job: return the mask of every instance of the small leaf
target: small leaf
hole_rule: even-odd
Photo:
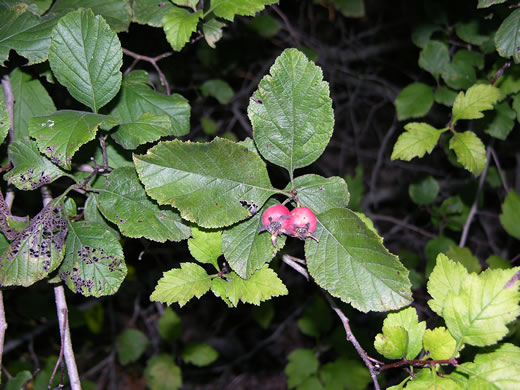
[[[298,327],[303,334],[319,339],[321,335],[325,334],[331,329],[333,322],[331,314],[331,308],[321,297],[317,296],[305,310],[303,316],[298,321]]]
[[[402,90],[396,98],[394,103],[396,107],[397,116],[400,121],[407,119],[421,117],[427,114],[433,104],[433,100],[434,98],[432,88],[424,83],[415,82],[409,85]]]
[[[413,202],[419,205],[424,205],[431,204],[436,198],[439,192],[439,184],[432,176],[428,176],[416,182],[410,184],[408,189],[409,195]]]
[[[182,335],[182,328],[181,319],[175,311],[171,308],[167,306],[158,321],[158,327],[159,333],[162,339],[167,340],[173,342],[177,341]]]
[[[484,8],[489,7],[493,5],[504,3],[507,0],[478,0],[478,3],[477,8]]]
[[[212,9],[215,14],[220,17],[230,21],[233,21],[235,15],[254,16],[257,12],[262,11],[265,7],[267,5],[273,4],[278,2],[278,0],[251,0],[247,1],[239,0],[213,0],[211,6]]]
[[[275,309],[272,301],[267,301],[258,306],[253,306],[251,314],[254,319],[263,329],[267,329],[271,323],[274,318],[275,314]]]
[[[506,231],[510,235],[520,240],[520,224],[517,222],[520,221],[520,196],[512,189],[507,195],[502,205],[502,212],[500,215],[500,222],[502,226]]]
[[[13,169],[6,174],[4,178],[21,190],[33,190],[47,184],[66,174],[46,158],[41,155],[37,147],[35,142],[27,138],[12,142],[8,148],[8,156],[13,165]]]
[[[317,214],[326,211],[331,208],[338,207],[346,207],[349,202],[349,193],[346,183],[342,178],[336,177],[325,178],[314,174],[310,174],[297,177],[294,180],[294,189],[297,191],[297,195],[301,205],[309,208]],[[285,190],[291,191],[290,183]]]
[[[406,355],[408,343],[408,334],[404,328],[400,326],[383,326],[383,333],[377,334],[374,342],[374,346],[379,353],[389,359],[398,359],[402,358]]]
[[[457,245],[451,245],[446,254],[447,257],[461,264],[470,272],[480,273],[482,269],[478,259],[472,254],[470,248],[461,248]]]
[[[150,343],[146,335],[142,332],[136,329],[126,328],[116,339],[116,346],[121,364],[125,365],[129,363],[137,361],[144,352],[149,343]]]
[[[440,136],[442,131],[434,128],[426,123],[412,122],[404,125],[405,132],[400,135],[393,149],[391,160],[399,159],[409,161],[415,157],[423,157],[425,153],[430,153],[436,145]]]
[[[443,327],[439,327],[432,330],[427,329],[424,335],[423,342],[425,351],[429,352],[430,355],[433,360],[448,360],[452,358],[455,354],[457,352],[456,347],[456,342],[447,329]]]
[[[295,169],[307,166],[317,160],[323,152],[329,141],[333,131],[334,119],[328,83],[323,80],[321,69],[313,63],[309,61],[303,53],[295,49],[287,49],[277,58],[268,75],[263,78],[249,103],[248,110],[248,115],[252,123],[255,141],[259,151],[268,161],[285,168],[292,174]]]
[[[456,98],[452,110],[454,123],[460,119],[475,119],[482,118],[484,115],[482,111],[493,109],[493,105],[499,100],[499,90],[493,86],[485,84],[481,84],[477,85],[474,85],[465,92],[460,91]]]
[[[241,202],[255,203],[260,208],[271,195],[279,191],[272,187],[265,164],[259,156],[232,142],[216,137],[211,143],[195,143],[178,141],[162,142],[152,148],[144,155],[134,155],[134,161],[140,179],[144,184],[148,195],[162,204],[169,204],[179,209],[182,217],[203,227],[212,228],[231,225],[249,216],[249,212]]]
[[[199,0],[172,0],[174,4],[179,5],[177,6],[189,7],[193,9],[195,12],[198,2],[199,4]]]
[[[215,18],[205,21],[202,27],[202,31],[204,35],[206,41],[210,47],[215,48],[217,43],[221,38],[223,34],[223,28],[226,27],[226,24],[221,22]]]
[[[479,121],[479,127],[483,129],[488,134],[495,138],[505,141],[515,125],[516,113],[509,105],[507,102],[496,104],[495,110],[489,112],[484,118]]]
[[[161,208],[148,198],[142,185],[139,181],[134,168],[130,167],[116,168],[106,179],[104,186],[100,184],[100,192],[96,197],[100,211],[111,222],[116,224],[123,235],[134,238],[144,237],[154,241],[163,242],[167,240],[178,241],[186,239],[190,236],[191,230],[181,219],[175,211],[168,208]]]
[[[172,355],[168,354],[158,354],[148,360],[144,373],[147,384],[151,390],[165,390],[163,389],[176,390],[182,387],[182,376],[181,369],[174,362]]]
[[[454,58],[451,63],[446,66],[442,72],[442,77],[448,87],[457,90],[470,88],[476,81],[476,73],[474,69],[471,64],[464,61],[459,58]]]
[[[193,236],[188,241],[189,251],[194,258],[200,262],[212,264],[217,270],[220,270],[217,260],[222,254],[222,231],[218,230],[210,231],[193,226],[191,230]]]
[[[4,141],[8,133],[10,126],[11,128],[11,123],[5,102],[5,95],[1,93],[0,100],[0,145]]]
[[[454,133],[449,143],[450,149],[454,150],[457,157],[457,161],[464,166],[463,167],[477,176],[483,171],[487,161],[485,146],[475,133],[471,131],[466,131],[463,133]]]
[[[409,360],[415,359],[422,349],[422,343],[423,337],[426,327],[426,322],[423,321],[419,322],[416,310],[410,306],[409,308],[403,309],[395,313],[390,313],[384,321],[383,329],[386,327],[402,327],[406,332],[408,336],[408,341],[406,347],[406,351],[405,358]]]
[[[361,18],[365,16],[365,0],[333,0],[334,5],[345,17],[350,18]]]
[[[431,37],[435,32],[443,30],[440,25],[429,23],[421,23],[413,28],[411,35],[411,38],[414,44],[420,48],[424,48],[424,47],[431,39]]]
[[[217,123],[213,120],[209,118],[204,118],[204,117],[200,119],[201,126],[203,130],[206,135],[212,136],[216,135],[217,131]]]
[[[217,359],[219,354],[213,347],[208,344],[196,342],[191,342],[186,345],[182,353],[182,358],[184,362],[193,364],[198,367],[204,367],[209,365],[213,363]]]
[[[355,173],[353,176],[349,175],[345,175],[345,180],[347,184],[350,197],[348,205],[349,208],[354,211],[361,211],[361,204],[363,196],[364,189],[363,182],[363,167],[359,164],[355,169]]]
[[[319,285],[333,295],[350,304],[360,311],[384,311],[401,308],[409,303],[411,298],[410,283],[408,279],[408,272],[395,255],[390,254],[382,244],[382,239],[378,236],[363,223],[355,213],[347,209],[334,208],[317,215],[318,224],[314,233],[320,241],[306,240],[305,247],[306,260],[309,272]]]
[[[24,370],[17,373],[16,376],[12,377],[9,378],[5,388],[7,390],[17,390],[25,388],[25,386],[26,382],[30,380],[32,377],[31,371]]]
[[[512,267],[511,262],[508,260],[501,257],[497,255],[491,255],[485,260],[486,264],[488,264],[490,268],[495,269],[507,269]]]
[[[479,32],[481,23],[478,19],[474,19],[464,23],[458,23],[455,31],[458,37],[462,40],[472,45],[481,46],[491,39],[492,40],[489,36],[483,35]]]
[[[216,79],[214,80],[208,80],[204,82],[201,86],[201,91],[204,96],[210,96],[214,97],[222,104],[228,104],[231,100],[234,94],[233,90],[228,83],[223,80]]]
[[[132,150],[145,143],[154,141],[161,138],[161,137],[170,135],[170,118],[165,115],[157,115],[149,113],[145,113],[135,121],[128,123],[121,123],[117,131],[112,136],[115,141],[124,148],[127,149]]]
[[[433,75],[437,80],[439,75],[443,72],[450,62],[449,53],[447,45],[439,41],[431,40],[424,46],[420,53],[419,58],[419,66]]]
[[[203,295],[210,289],[212,277],[208,275],[204,269],[195,263],[182,263],[180,269],[173,269],[164,273],[162,278],[158,282],[149,300],[166,303],[170,305],[174,302],[178,302],[180,307],[184,306],[191,298],[195,297],[199,298]]]
[[[190,39],[192,33],[196,31],[199,20],[203,15],[202,11],[192,12],[186,9],[178,7],[172,7],[162,19],[162,25],[166,35],[166,38],[175,51],[180,51]]]
[[[310,377],[316,374],[319,366],[319,362],[315,355],[314,351],[309,349],[295,349],[288,355],[288,363],[284,370],[284,371],[288,378],[288,384],[289,390],[299,386],[303,383]]]
[[[278,21],[270,15],[265,14],[261,14],[252,19],[252,21],[248,24],[248,28],[252,30],[262,37],[268,39],[272,38],[278,34],[282,27]]]
[[[134,16],[134,21],[141,24],[146,24],[155,27],[161,27],[163,17],[175,6],[169,2],[161,0],[133,0],[132,5],[133,12]]]
[[[520,61],[520,55],[518,48],[520,45],[520,38],[518,34],[518,31],[520,27],[520,10],[516,9],[507,16],[497,30],[494,38],[496,49],[500,56],[507,58],[513,57],[515,63],[518,64]]]

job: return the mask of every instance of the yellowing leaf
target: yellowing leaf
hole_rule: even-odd
[[[484,116],[482,112],[483,111],[492,109],[494,104],[498,101],[500,93],[497,87],[485,84],[471,86],[465,93],[461,92],[457,95],[452,109],[453,121],[455,122],[460,119],[476,119],[481,118]]]
[[[455,133],[450,140],[449,147],[454,150],[457,157],[457,161],[462,164],[465,168],[477,176],[483,171],[487,161],[485,146],[477,135],[471,131],[466,131],[463,133]]]
[[[409,161],[415,157],[422,157],[426,153],[430,153],[436,145],[440,136],[442,131],[435,128],[426,123],[418,122],[412,122],[404,126],[405,132],[400,135],[395,145],[391,156],[391,160],[399,159]]]

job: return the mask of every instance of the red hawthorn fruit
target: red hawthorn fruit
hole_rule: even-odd
[[[281,204],[277,204],[268,208],[264,213],[262,217],[262,222],[263,226],[260,228],[260,232],[264,231],[268,231],[271,235],[271,239],[274,247],[276,247],[277,237],[280,233],[288,234],[290,215],[289,217],[290,212],[285,206]]]
[[[288,222],[289,226],[289,234],[302,240],[304,240],[309,237],[310,237],[318,241],[317,237],[314,234],[315,229],[317,224],[316,216],[312,210],[306,207],[297,207],[290,212],[290,218]]]

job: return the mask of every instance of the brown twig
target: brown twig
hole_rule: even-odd
[[[458,364],[457,360],[453,359],[447,360],[402,360],[397,362],[384,365],[378,369],[379,372],[393,368],[400,367],[405,365],[420,366],[418,367],[427,366],[432,366],[438,364],[450,364],[455,366],[459,365]]]
[[[497,155],[496,154],[493,147],[489,146],[488,145],[488,150],[493,158],[502,182],[502,184],[507,194],[509,191],[509,187],[507,183],[507,180],[501,167],[501,165]]]
[[[123,48],[123,53],[135,59],[132,64],[125,70],[124,74],[129,73],[135,66],[139,61],[145,61],[151,63],[157,72],[159,76],[161,83],[166,89],[166,94],[169,95],[171,94],[170,87],[164,74],[161,70],[157,64],[157,62],[167,57],[171,56],[174,52],[167,52],[159,55],[155,57],[151,57],[138,54],[131,51],[127,49]]]
[[[490,83],[492,85],[494,85],[498,79],[500,77],[501,77],[506,69],[511,66],[511,61],[507,61],[497,72],[494,77]]]

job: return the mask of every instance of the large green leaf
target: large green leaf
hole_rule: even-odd
[[[278,236],[276,249],[273,247],[270,234],[266,232],[259,234],[259,230],[262,226],[262,216],[267,208],[278,203],[274,200],[270,199],[263,208],[250,218],[235,225],[228,229],[224,230],[222,237],[222,249],[225,257],[232,270],[240,276],[245,279],[249,278],[255,271],[259,269],[266,263],[270,261],[279,250],[283,248],[286,238],[285,236]]]
[[[502,57],[508,58],[513,57],[515,63],[520,63],[520,55],[518,48],[520,45],[520,36],[518,32],[520,28],[520,9],[516,9],[504,20],[496,32],[494,40],[497,51]]]
[[[81,146],[92,140],[95,136],[100,125],[111,127],[117,124],[112,117],[81,111],[63,110],[50,115],[34,117],[29,120],[29,133],[36,141],[41,152],[47,156],[53,162],[66,169],[70,169],[73,155],[78,151]]]
[[[251,0],[247,1],[239,0],[212,0],[210,9],[218,16],[228,20],[233,21],[235,15],[254,16],[258,12],[263,10],[266,5],[278,3],[278,0]]]
[[[394,103],[396,107],[397,115],[399,120],[404,120],[410,118],[414,118],[421,117],[427,114],[433,104],[434,97],[432,88],[430,86],[423,83],[415,82],[404,88],[397,96]]]
[[[66,242],[65,258],[59,269],[59,275],[70,289],[85,296],[96,296],[111,295],[117,292],[127,273],[127,269],[125,264],[123,250],[117,238],[102,223],[80,221],[82,222],[70,222]]]
[[[498,101],[500,94],[498,88],[491,85],[483,84],[479,84],[471,87],[465,93],[461,91],[456,98],[452,110],[454,122],[460,119],[476,119],[481,118],[485,115],[481,111],[491,110],[494,104]]]
[[[487,161],[485,146],[477,135],[471,131],[466,131],[463,133],[454,133],[449,143],[450,149],[454,150],[457,157],[457,161],[462,164],[465,168],[477,176],[483,171]]]
[[[411,303],[411,287],[408,277],[408,271],[399,261],[398,257],[389,253],[382,243],[382,239],[363,223],[355,213],[347,209],[334,208],[317,215],[318,223],[315,234],[320,241],[306,240],[305,247],[306,260],[309,272],[319,285],[333,295],[350,304],[361,311],[386,311],[400,308]]]
[[[65,238],[67,234],[67,223],[64,217],[62,208],[56,206],[54,202],[50,202],[41,212],[32,219],[28,227],[23,230],[10,245],[0,258],[0,286],[28,286],[45,277],[59,266],[65,253]]]
[[[508,194],[504,200],[502,207],[502,212],[500,215],[500,222],[503,227],[507,233],[519,240],[520,240],[520,197],[513,188]]]
[[[297,177],[294,180],[294,188],[297,192],[297,196],[302,206],[312,209],[316,214],[324,212],[331,208],[339,207],[339,208],[348,206],[350,195],[345,180],[339,177],[335,177],[325,178],[318,175],[310,174]],[[287,191],[291,191],[290,184],[286,188]]]
[[[41,155],[35,142],[27,138],[14,142],[9,145],[8,152],[9,159],[13,165],[13,169],[8,172],[4,177],[18,188],[24,190],[33,190],[51,182],[64,175],[64,172],[46,158]]]
[[[162,19],[162,24],[166,37],[172,48],[176,51],[180,51],[190,39],[192,33],[196,31],[199,20],[203,15],[202,11],[192,12],[184,8],[178,7],[172,7],[169,11]]]
[[[110,28],[101,16],[95,16],[91,10],[81,9],[63,16],[53,30],[49,52],[49,60],[53,73],[61,84],[65,86],[73,97],[96,112],[110,101],[116,95],[120,88],[122,76],[119,69],[122,65],[122,52],[121,45],[117,36]]]
[[[179,136],[186,135],[190,128],[190,107],[188,101],[178,93],[168,96],[154,91],[148,84],[148,75],[143,71],[134,71],[124,77],[122,88],[117,104],[110,114],[119,118],[122,125],[113,135],[114,139],[124,147],[128,149],[132,149],[144,143],[155,141],[161,137],[170,135]],[[164,115],[168,118],[170,124],[163,123]]]
[[[145,155],[134,155],[134,161],[140,179],[144,184],[147,193],[161,204],[169,204],[179,209],[183,218],[196,223],[200,226],[210,228],[228,226],[249,216],[249,210],[243,206],[244,202],[256,204],[260,208],[269,197],[278,191],[271,186],[265,164],[259,156],[243,147],[227,140],[217,138],[210,143],[195,143],[177,141],[163,142],[150,149]]]
[[[39,80],[33,80],[31,76],[20,71],[17,67],[9,76],[15,101],[13,111],[14,138],[17,140],[29,136],[28,124],[31,117],[50,114],[55,112],[56,108],[51,98]]]
[[[292,174],[295,169],[307,166],[319,158],[329,141],[333,131],[334,121],[332,102],[329,96],[329,90],[328,83],[323,80],[321,69],[313,63],[301,52],[295,49],[286,49],[276,60],[270,71],[270,75],[264,77],[249,104],[248,114],[253,126],[255,142],[259,151],[267,160],[285,168]]]
[[[444,71],[449,64],[450,59],[449,55],[449,51],[447,45],[443,42],[431,40],[423,47],[420,53],[418,63],[421,68],[429,72],[437,79],[440,74]]]
[[[134,21],[141,24],[147,24],[154,27],[161,27],[163,17],[175,6],[169,2],[165,2],[164,0],[133,0],[132,5],[134,16]]]
[[[391,160],[400,159],[407,161],[409,161],[415,157],[422,157],[426,153],[430,153],[436,145],[443,130],[438,130],[426,123],[418,122],[412,122],[404,125],[405,132],[400,135],[393,149]]]
[[[143,237],[155,241],[163,242],[167,240],[180,241],[188,238],[191,233],[190,227],[183,223],[177,212],[168,208],[161,208],[148,198],[142,185],[139,181],[134,168],[130,167],[122,167],[114,170],[106,179],[104,186],[100,185],[100,192],[96,197],[99,209],[106,218],[117,225],[123,235],[134,238]]]

